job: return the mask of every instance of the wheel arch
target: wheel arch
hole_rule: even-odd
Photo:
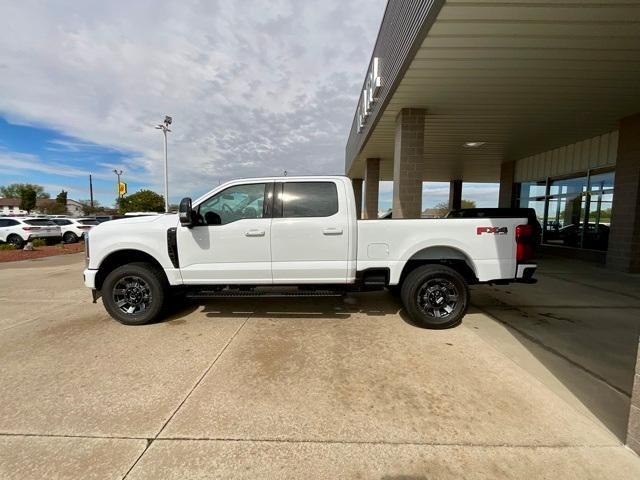
[[[451,246],[437,245],[435,246],[429,246],[418,250],[407,259],[403,267],[400,275],[398,284],[401,284],[410,272],[423,265],[434,264],[447,266],[455,270],[462,275],[468,284],[473,284],[478,282],[477,271],[473,262],[462,250]]]
[[[121,249],[112,252],[104,258],[100,264],[95,279],[95,288],[100,291],[104,281],[108,274],[117,268],[128,263],[139,262],[149,263],[156,266],[166,278],[166,274],[161,264],[150,254],[141,250],[133,249]]]

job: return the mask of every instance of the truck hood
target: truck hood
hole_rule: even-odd
[[[129,230],[132,229],[146,229],[151,227],[151,225],[162,224],[162,226],[176,226],[178,223],[178,214],[160,214],[158,215],[152,215],[117,219],[108,221],[94,227],[91,231],[91,235],[98,234],[102,232],[110,231],[111,232],[123,229]]]

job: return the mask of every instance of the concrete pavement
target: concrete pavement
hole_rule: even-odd
[[[521,342],[505,326],[476,309],[459,328],[442,331],[419,330],[404,321],[396,300],[384,293],[356,295],[344,299],[255,300],[225,300],[203,305],[176,306],[168,321],[144,327],[125,327],[108,318],[101,305],[93,305],[81,282],[82,255],[0,266],[0,388],[0,478],[298,478],[312,475],[318,478],[640,478],[640,461],[587,409],[574,408],[571,398],[539,378],[536,370],[548,371],[531,349],[524,362]]]

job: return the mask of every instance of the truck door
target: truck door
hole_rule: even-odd
[[[273,282],[277,284],[326,283],[346,283],[349,245],[349,218],[346,201],[339,202],[339,189],[344,200],[345,194],[343,184],[330,180],[323,181],[313,180],[306,181],[297,179],[276,184],[276,194],[271,231],[272,265]]]
[[[178,226],[177,237],[181,275],[185,284],[272,284],[270,235],[271,219],[271,200],[273,196],[273,181],[233,185],[217,193],[195,207],[197,224],[191,228]]]

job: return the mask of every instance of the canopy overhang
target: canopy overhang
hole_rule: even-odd
[[[499,180],[501,164],[614,130],[621,118],[640,111],[640,3],[636,1],[516,1],[500,2],[448,0],[444,2],[424,1],[427,13],[422,20],[423,26],[395,78],[381,78],[390,89],[359,132],[356,117],[347,146],[346,173],[353,178],[363,177],[365,158],[381,158],[380,180],[392,180],[396,117],[402,108],[422,108],[426,109],[423,181],[447,181],[457,179],[474,182],[490,182]],[[396,21],[397,11],[388,6],[372,59],[385,50],[380,39],[386,23]],[[399,61],[381,56],[380,63]],[[480,142],[480,146],[468,147],[467,142]]]

